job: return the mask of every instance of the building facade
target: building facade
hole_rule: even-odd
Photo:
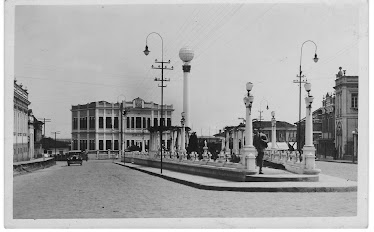
[[[358,76],[346,76],[346,71],[339,67],[340,71],[336,74],[335,87],[335,133],[336,159],[347,159],[351,160],[354,153],[354,132],[358,127]]]
[[[313,143],[316,149],[318,150],[318,146],[317,142],[322,136],[322,109],[321,107],[312,112],[313,126]],[[302,150],[305,144],[305,119],[304,117],[301,121],[300,126],[300,148],[298,144],[298,149]],[[297,125],[300,123],[298,122],[294,123]]]
[[[222,146],[225,150],[227,154],[242,154],[242,150],[245,145],[245,124],[242,123],[237,126],[229,126],[225,127],[223,131],[218,134],[214,135],[216,137],[221,138]],[[286,122],[282,121],[276,121],[276,142],[282,143],[283,142],[292,144],[296,142],[296,136],[297,130],[296,126]],[[261,129],[261,132],[267,136],[269,141],[271,141],[272,135],[272,126],[271,121],[253,121],[253,129]]]
[[[321,130],[322,130],[321,138],[317,139],[316,144],[316,155],[321,158],[335,158],[336,154],[335,145],[335,94],[331,93],[327,93],[323,98],[321,110],[322,110],[321,117],[322,122],[322,126]]]
[[[103,151],[120,151],[123,144],[123,149],[135,146],[142,147],[144,142],[145,147],[149,147],[150,134],[148,130],[149,127],[156,127],[161,125],[161,105],[151,102],[145,102],[142,98],[137,98],[131,101],[124,101],[120,103],[109,103],[105,101],[93,102],[83,105],[78,105],[72,106],[72,150]],[[172,105],[163,105],[163,125],[168,126],[172,126],[172,114],[174,110]],[[163,139],[163,143],[167,146],[170,141],[170,136],[166,130]]]
[[[13,141],[13,151],[14,149],[13,157],[13,161],[16,162],[30,160],[29,147],[30,142],[29,131],[29,113],[28,106],[30,105],[30,101],[28,99],[28,93],[26,88],[23,88],[22,84],[17,84],[17,80],[14,80],[14,118]]]

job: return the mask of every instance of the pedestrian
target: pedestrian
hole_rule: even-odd
[[[263,174],[262,170],[263,164],[264,150],[268,147],[267,142],[268,144],[268,140],[266,135],[262,133],[257,130],[255,130],[255,134],[253,140],[253,144],[255,147],[258,153],[256,158],[257,166],[259,166],[259,174]]]

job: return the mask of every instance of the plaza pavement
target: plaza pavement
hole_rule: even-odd
[[[315,182],[296,181],[272,182],[237,182],[218,179],[182,173],[163,169],[161,174],[159,168],[156,168],[138,165],[132,163],[114,162],[117,164],[133,169],[174,182],[200,189],[222,191],[256,192],[353,192],[357,191],[357,182],[322,174],[319,174],[319,181]],[[283,170],[267,168],[263,168],[264,175],[260,175],[263,177],[272,177],[279,176],[292,178],[305,175],[294,174]]]

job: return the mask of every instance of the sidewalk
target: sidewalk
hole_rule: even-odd
[[[53,157],[46,157],[44,158],[40,158],[34,159],[27,161],[13,162],[13,165],[22,165],[36,163],[46,161],[53,159]]]
[[[319,158],[315,160],[318,161],[329,162],[342,163],[353,164],[357,164],[357,161],[353,162],[351,161],[353,160],[337,160],[329,159]]]
[[[343,179],[322,174],[319,175],[319,182],[296,182],[292,181],[284,182],[236,182],[217,179],[171,171],[165,169],[164,168],[161,175],[159,168],[155,168],[137,165],[136,164],[128,163],[124,164],[120,162],[115,162],[116,164],[139,171],[171,181],[189,186],[200,189],[208,190],[223,191],[255,192],[357,192],[357,182],[353,181],[348,181]],[[290,175],[288,176],[298,175],[281,170],[272,169],[263,167],[263,172],[267,175]]]

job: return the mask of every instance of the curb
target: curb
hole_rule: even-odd
[[[319,159],[315,161],[329,162],[333,163],[348,164],[357,164],[355,165],[359,164],[356,162],[352,163],[354,162],[345,161],[341,162],[342,161],[330,160],[322,160]]]
[[[134,167],[131,167],[121,163],[114,163],[119,165],[135,170],[165,179],[170,181],[199,189],[205,190],[224,191],[247,192],[357,192],[357,186],[345,187],[280,187],[276,187],[270,188],[272,187],[227,187],[217,186],[205,185],[196,183],[189,181],[183,180],[168,176],[152,172]]]

